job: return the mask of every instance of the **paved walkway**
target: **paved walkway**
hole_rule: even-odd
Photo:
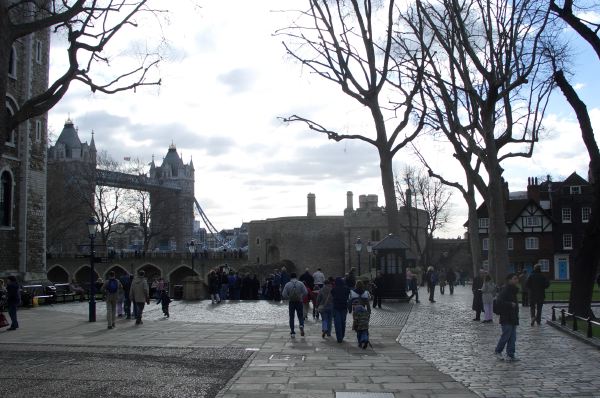
[[[389,393],[380,397],[549,397],[557,396],[600,397],[600,352],[545,325],[531,328],[527,320],[527,311],[523,311],[517,346],[522,362],[505,363],[492,358],[493,348],[499,334],[499,325],[471,322],[470,288],[458,288],[454,296],[440,296],[437,303],[405,304],[387,303],[382,310],[374,310],[371,338],[374,347],[363,351],[356,346],[354,333],[348,329],[346,342],[339,344],[333,338],[321,339],[320,324],[310,319],[307,323],[307,336],[290,339],[287,324],[287,305],[264,302],[229,303],[213,306],[207,301],[195,303],[173,302],[171,319],[163,320],[159,306],[151,305],[145,315],[144,325],[137,327],[131,321],[119,320],[115,329],[107,331],[104,320],[104,303],[98,303],[98,323],[87,323],[87,303],[69,303],[20,311],[21,328],[14,332],[0,332],[0,350],[3,344],[29,345],[34,344],[66,346],[179,347],[185,356],[185,348],[206,347],[242,347],[253,353],[245,365],[219,394],[223,398],[280,396],[294,398],[322,397],[337,398],[344,392]]]

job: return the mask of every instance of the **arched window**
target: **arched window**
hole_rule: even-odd
[[[0,227],[11,227],[12,195],[12,189],[13,183],[11,174],[7,171],[3,171],[0,177]]]
[[[17,109],[16,105],[12,99],[13,98],[11,98],[7,96],[6,101],[6,108],[7,114],[9,117],[13,115],[14,115],[14,109]],[[10,146],[16,146],[16,130],[11,130],[6,137],[6,144]]]
[[[8,71],[8,76],[16,79],[17,60],[17,56],[15,47],[13,46],[11,49],[10,53]]]

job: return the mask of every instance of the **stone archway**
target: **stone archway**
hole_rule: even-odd
[[[106,271],[104,280],[105,279],[107,279],[110,271],[114,271],[115,273],[116,278],[119,279],[124,275],[127,274],[128,276],[129,272],[119,265],[114,265]]]
[[[162,272],[161,269],[156,266],[152,264],[146,263],[141,267],[137,269],[136,274],[141,270],[143,270],[145,274],[145,278],[150,282],[151,284],[154,278],[158,278],[162,276]]]
[[[194,276],[198,276],[197,272],[193,272],[190,267],[186,266],[187,265],[182,265],[174,270],[168,275],[168,279],[169,285],[171,289],[176,285],[182,285],[184,277]]]
[[[47,273],[47,279],[53,283],[69,283],[70,281],[68,272],[60,265],[54,265]]]
[[[81,267],[75,272],[74,277],[75,281],[79,284],[83,286],[88,286],[89,288],[91,270],[90,267],[86,265]],[[97,271],[98,270],[94,270],[94,274],[95,274],[94,280],[97,280],[100,276]]]

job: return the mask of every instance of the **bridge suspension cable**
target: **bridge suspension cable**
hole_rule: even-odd
[[[206,214],[203,210],[196,198],[194,198],[195,206],[206,227],[207,227],[208,232],[212,234],[216,241],[221,245],[226,245],[229,243],[220,235],[218,230],[214,226]]]

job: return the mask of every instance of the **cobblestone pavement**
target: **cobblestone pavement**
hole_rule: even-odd
[[[426,301],[414,306],[409,318],[398,339],[401,345],[411,350],[446,374],[465,385],[482,397],[600,397],[600,351],[564,334],[548,325],[530,327],[529,308],[520,308],[520,325],[517,329],[517,343],[516,354],[522,360],[514,364],[497,360],[493,355],[500,331],[496,315],[493,324],[484,324],[472,321],[474,312],[470,311],[472,297],[470,288],[456,288],[454,295],[439,296],[439,289],[436,293],[437,302],[432,304]],[[551,315],[551,304],[545,304],[544,309],[545,318],[549,319]]]
[[[178,321],[213,324],[283,325],[288,325],[288,303],[276,303],[263,300],[259,301],[225,301],[220,304],[213,304],[208,300],[202,301],[173,301],[170,306],[171,320]],[[373,310],[370,324],[374,326],[393,326],[400,330],[408,318],[412,304],[389,302],[383,304],[383,309]],[[75,302],[60,304],[44,307],[50,310],[68,313],[85,315],[88,311],[88,303]],[[151,304],[146,306],[144,310],[144,317],[150,319],[163,319],[161,305],[154,305],[155,301],[151,301]],[[101,301],[97,303],[97,318],[104,320],[106,315],[105,303]],[[313,322],[311,309],[309,316],[309,321]],[[347,317],[347,323],[351,325],[351,318]]]

